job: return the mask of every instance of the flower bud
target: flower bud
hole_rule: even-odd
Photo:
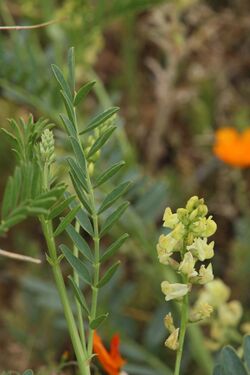
[[[186,205],[186,208],[188,212],[192,212],[193,210],[197,208],[200,203],[200,198],[199,200],[198,196],[194,196],[192,197],[188,200],[188,201]]]
[[[52,164],[54,161],[55,156],[54,153],[54,138],[53,133],[51,130],[47,129],[45,129],[41,136],[40,148],[40,152],[42,160],[45,163]]]
[[[167,281],[163,281],[161,284],[161,289],[163,293],[164,295],[165,293],[165,300],[168,301],[172,300],[173,299],[177,299],[181,298],[187,294],[189,290],[189,286],[185,284],[178,283],[174,283],[172,284]]]
[[[193,224],[191,228],[194,234],[198,237],[208,237],[214,234],[217,228],[215,221],[213,221],[211,215],[210,217],[206,219],[205,217],[200,218],[199,220],[194,223]]]
[[[179,328],[178,328],[173,331],[165,342],[165,346],[172,350],[177,350],[179,345],[178,339],[179,335]]]
[[[171,333],[176,329],[174,325],[173,318],[172,319],[172,315],[173,314],[169,313],[165,316],[164,321],[164,323],[167,330]]]

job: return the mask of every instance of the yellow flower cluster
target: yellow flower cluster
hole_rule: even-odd
[[[166,208],[163,218],[163,227],[171,229],[170,233],[160,235],[157,247],[158,258],[161,263],[169,266],[182,276],[182,283],[171,283],[166,280],[162,282],[161,287],[162,291],[165,296],[165,300],[168,301],[175,299],[181,301],[191,290],[193,284],[205,285],[211,282],[214,278],[213,271],[211,262],[207,265],[200,263],[206,260],[211,259],[214,255],[214,242],[208,243],[208,238],[214,234],[217,228],[215,221],[209,215],[207,218],[208,209],[203,200],[195,196],[188,200],[185,208],[179,208],[176,213],[172,213],[171,208]],[[195,305],[190,313],[189,320],[193,322],[203,320],[209,317],[213,310],[212,305],[208,302],[199,301]],[[173,320],[170,313],[165,318],[165,325],[170,333],[170,335],[164,344],[175,351],[178,347],[178,341],[179,329],[174,326]],[[197,262],[199,262],[199,267],[195,267]]]

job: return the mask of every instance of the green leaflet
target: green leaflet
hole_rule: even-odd
[[[219,361],[218,365],[215,367],[213,375],[247,375],[247,372],[243,364],[237,354],[235,350],[231,346],[227,346],[222,349],[222,350],[220,354]]]
[[[104,275],[100,280],[97,285],[98,288],[100,288],[102,287],[109,282],[109,281],[113,276],[117,270],[120,265],[120,263],[122,262],[118,261],[109,268]]]
[[[80,289],[75,282],[72,276],[69,276],[70,284],[76,298],[79,303],[85,312],[89,315],[89,310],[87,304],[87,303],[83,294]]]
[[[79,144],[78,140],[74,137],[70,137],[71,142],[72,146],[77,162],[79,166],[83,171],[84,175],[87,175],[87,163],[85,157],[85,156],[81,147]]]
[[[83,172],[79,166],[73,158],[69,157],[67,160],[68,164],[69,164],[72,175],[76,181],[78,180],[79,182],[87,193],[88,193],[88,187],[86,179],[86,177]]]
[[[121,184],[117,187],[110,193],[107,196],[102,203],[98,211],[98,214],[102,213],[104,211],[108,208],[118,199],[127,191],[130,185],[130,182],[126,182]]]
[[[88,269],[83,262],[74,256],[72,252],[66,245],[63,244],[59,246],[62,252],[67,260],[70,264],[75,270],[81,279],[86,283],[90,285],[92,284],[90,273],[89,273]]]
[[[117,127],[110,127],[110,128],[105,131],[105,132],[101,134],[101,136],[97,138],[93,145],[90,149],[87,155],[87,158],[89,158],[95,154],[96,152],[100,150],[102,146],[106,143],[116,128]]]
[[[75,217],[77,212],[80,208],[80,205],[79,205],[75,207],[61,220],[61,222],[58,226],[54,232],[54,235],[55,237],[62,233],[66,228],[72,221]]]
[[[108,217],[105,221],[102,227],[100,232],[100,236],[104,235],[119,219],[123,214],[129,205],[129,202],[124,202],[110,215]]]
[[[63,114],[61,114],[59,115],[62,121],[66,131],[67,131],[68,135],[72,137],[76,137],[77,135],[76,130],[73,123]]]
[[[89,93],[96,82],[97,81],[90,81],[81,87],[77,93],[74,99],[74,106],[76,106],[80,104],[81,102],[88,94]]]
[[[126,240],[128,239],[129,235],[126,233],[121,236],[121,237],[108,247],[108,248],[101,257],[100,260],[100,262],[103,262],[107,260],[116,253]]]
[[[74,196],[69,196],[69,197],[65,199],[61,202],[57,203],[53,206],[52,207],[47,219],[49,220],[53,220],[53,219],[61,214],[70,204],[75,198]]]
[[[125,162],[124,161],[120,161],[109,168],[105,171],[97,178],[96,183],[94,187],[97,187],[104,183],[108,180],[120,170],[125,164]]]
[[[91,236],[95,235],[94,234],[92,225],[87,214],[82,210],[83,209],[79,210],[76,216],[77,219],[81,227]]]
[[[81,188],[79,182],[78,184],[77,178],[76,180],[74,176],[70,171],[70,175],[72,183],[79,199],[82,204],[89,213],[90,215],[92,212],[92,208],[91,210],[90,204],[88,200],[88,196],[85,193]]]
[[[90,328],[93,329],[93,330],[98,328],[107,318],[109,314],[108,313],[100,315],[91,321],[90,322]]]
[[[90,131],[103,124],[104,123],[114,115],[119,109],[118,107],[111,107],[95,117],[92,120],[83,131],[80,132],[80,135]]]
[[[69,86],[65,79],[61,70],[57,65],[53,64],[51,66],[55,77],[59,84],[62,90],[67,96],[69,100],[72,100],[72,94]]]
[[[66,230],[71,239],[75,245],[84,257],[85,257],[91,262],[93,262],[93,254],[88,244],[84,239],[75,229],[70,223],[66,228]]]
[[[62,98],[68,115],[69,119],[75,127],[75,118],[73,106],[70,100],[64,91],[61,91]]]

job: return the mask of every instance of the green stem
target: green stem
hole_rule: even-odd
[[[97,285],[99,281],[100,269],[100,241],[98,219],[98,215],[96,210],[96,206],[93,186],[92,185],[90,175],[87,168],[86,178],[89,194],[90,202],[92,213],[92,218],[94,234],[93,238],[94,244],[94,261],[93,265],[94,271],[94,275],[92,289],[92,298],[91,305],[90,314],[89,318],[90,322],[96,318],[97,308],[98,294],[98,290]],[[93,339],[94,331],[90,327],[89,334],[87,352],[89,357],[91,357],[93,350]],[[78,141],[84,155],[85,154],[81,144],[80,136],[78,135]],[[77,134],[78,134],[77,121],[75,119],[76,123]]]
[[[82,313],[82,309],[80,304],[77,299],[76,297],[75,300],[77,311],[78,325],[80,336],[82,343],[83,349],[85,353],[86,356],[87,354],[86,347],[86,343],[84,325]],[[77,273],[74,268],[73,273],[73,277],[76,284],[79,288],[79,277],[78,273]],[[79,253],[79,251],[76,245],[74,244],[73,249],[73,253],[78,259]],[[75,229],[79,234],[80,229],[80,225],[78,221],[76,221],[75,225]]]
[[[84,352],[77,328],[68,298],[67,293],[62,274],[58,260],[56,248],[51,221],[47,221],[44,219],[42,219],[42,226],[45,238],[47,243],[52,269],[56,284],[63,308],[69,332],[76,356],[80,372],[81,375],[90,375],[90,370],[88,360]]]
[[[181,323],[179,339],[179,346],[177,352],[174,375],[178,375],[180,374],[180,370],[181,362],[183,351],[185,336],[187,327],[188,319],[188,309],[189,305],[188,298],[188,294],[185,296],[184,296],[182,304],[181,319]]]

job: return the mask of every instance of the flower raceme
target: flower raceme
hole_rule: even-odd
[[[250,167],[250,155],[249,151],[250,147],[250,130],[249,128],[244,131],[240,133],[235,129],[231,127],[225,127],[216,131],[215,138],[215,142],[213,150],[215,155],[221,160],[230,165],[237,167]]]
[[[166,208],[163,218],[163,227],[171,229],[170,233],[160,235],[157,246],[158,258],[161,263],[174,269],[175,272],[180,275],[182,279],[182,283],[170,283],[167,279],[161,283],[161,288],[166,301],[177,300],[183,303],[187,304],[188,300],[187,298],[194,284],[205,285],[212,281],[214,277],[211,263],[206,264],[202,264],[203,261],[210,260],[214,255],[214,241],[208,243],[208,238],[214,234],[217,228],[216,224],[210,215],[207,218],[208,209],[203,200],[195,196],[188,200],[186,207],[177,209],[176,213],[172,213],[170,207]],[[181,329],[175,327],[171,313],[165,317],[165,325],[170,334],[165,343],[167,347],[173,350],[178,350],[179,346],[179,336],[181,336]],[[213,310],[213,306],[207,302],[199,301],[199,304],[195,304],[189,315],[188,320],[193,322],[207,319],[211,314]]]
[[[126,374],[122,372],[121,373],[121,368],[126,362],[121,356],[119,351],[120,339],[118,334],[114,335],[111,340],[110,348],[110,352],[108,352],[106,348],[104,346],[100,336],[98,335],[96,331],[94,333],[94,343],[93,345],[94,351],[97,355],[100,363],[108,375],[117,375]]]

